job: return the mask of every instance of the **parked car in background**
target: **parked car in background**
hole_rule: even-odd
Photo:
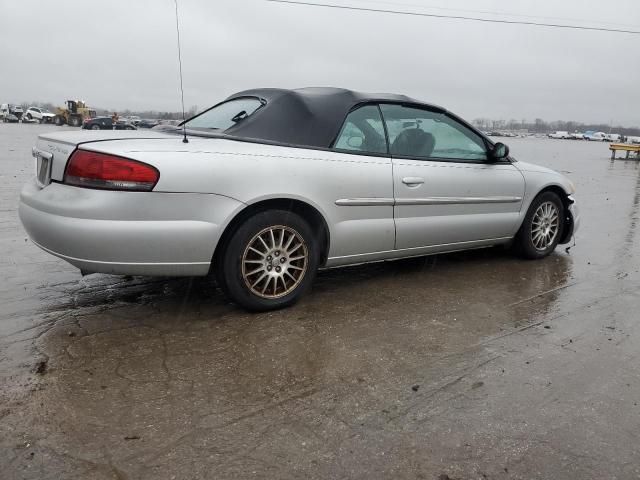
[[[141,119],[139,123],[137,125],[138,128],[152,128],[160,124],[158,120],[150,119]]]
[[[6,123],[16,123],[20,121],[18,117],[13,114],[7,111],[0,113],[0,117],[1,117],[3,122]]]
[[[548,135],[549,138],[558,139],[568,139],[572,138],[570,133],[567,131],[557,131]]]
[[[140,117],[135,115],[132,115],[128,117],[129,123],[130,123],[136,126],[140,123],[141,119]]]
[[[579,222],[572,183],[558,172],[511,158],[507,146],[490,140],[465,121],[442,108],[399,95],[361,93],[335,88],[277,89],[272,88],[243,91],[186,121],[184,127],[161,126],[146,132],[53,132],[41,134],[33,150],[37,166],[36,177],[22,189],[19,211],[21,221],[35,244],[88,273],[203,276],[213,272],[220,287],[234,302],[250,310],[268,310],[293,304],[311,285],[318,269],[513,243],[524,257],[537,260],[550,254],[558,245],[569,242]],[[183,127],[189,140],[183,142]]]
[[[587,131],[584,135],[585,140],[592,141],[607,141],[607,137],[605,133],[601,132]]]
[[[44,109],[37,107],[29,107],[26,111],[24,115],[27,119],[32,120],[36,120],[42,123],[53,123],[55,118],[55,114]]]
[[[570,138],[576,140],[584,140],[584,134],[579,132],[575,132],[570,134]]]
[[[606,141],[613,142],[621,142],[622,138],[623,137],[619,134],[611,134],[611,133],[605,135],[606,139]]]
[[[90,118],[85,120],[82,126],[83,129],[98,130],[136,130],[137,128],[133,125],[124,121],[118,121],[114,124],[112,117],[96,117],[94,118]]]
[[[6,103],[1,105],[0,106],[0,116],[3,122],[19,122],[23,114],[23,110],[21,106],[13,104]]]
[[[164,120],[159,120],[158,123],[159,125],[172,126],[178,126],[183,121],[179,120],[175,120],[171,119],[167,120],[168,119],[162,119]]]

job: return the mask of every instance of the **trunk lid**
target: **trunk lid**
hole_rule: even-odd
[[[40,184],[47,185],[51,180],[62,181],[67,162],[71,154],[79,145],[109,141],[137,140],[171,141],[180,142],[179,136],[153,131],[147,131],[143,132],[136,130],[96,131],[84,130],[82,131],[70,131],[54,132],[40,135],[33,150],[34,157],[36,157],[36,175]]]

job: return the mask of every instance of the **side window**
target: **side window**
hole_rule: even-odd
[[[367,105],[359,108],[348,114],[340,132],[333,146],[334,149],[339,150],[367,153],[387,154],[387,147],[384,129],[379,109],[376,105]]]
[[[389,136],[390,154],[415,158],[431,158],[470,161],[487,160],[486,147],[482,138],[470,129],[445,114],[422,109],[390,104],[380,105]]]

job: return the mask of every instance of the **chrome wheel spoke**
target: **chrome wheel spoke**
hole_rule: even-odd
[[[290,253],[288,249],[295,238],[295,235],[291,234],[286,244],[284,245],[283,250],[284,250],[288,253]]]
[[[250,250],[256,253],[262,257],[264,256],[264,252],[258,250],[252,247],[249,247],[249,251]]]
[[[264,271],[264,267],[260,266],[262,267],[257,268],[254,270],[246,273],[247,276],[251,276],[254,275],[259,272]]]
[[[287,254],[290,256],[301,247],[304,244],[300,243],[291,249],[287,251]]]
[[[264,240],[260,234],[258,237],[258,238],[264,247],[265,247],[267,253],[270,249],[270,248]]]
[[[533,240],[533,242],[536,247],[536,248],[540,248],[541,237],[542,237],[541,235],[537,235]]]
[[[261,293],[264,294],[271,282],[272,277],[267,277],[267,280],[263,286],[262,290],[261,288]]]
[[[259,284],[267,275],[268,274],[264,273],[251,285],[251,288],[253,288]]]

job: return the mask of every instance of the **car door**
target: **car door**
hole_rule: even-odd
[[[387,131],[392,160],[395,204],[394,215],[396,230],[396,249],[408,249],[426,247],[439,247],[443,250],[478,241],[512,237],[517,225],[525,187],[523,175],[507,160],[496,162],[490,161],[486,142],[479,134],[445,111],[393,104],[383,104],[381,108]]]
[[[321,197],[327,197],[334,208],[328,209],[329,220],[332,225],[331,250],[328,264],[335,265],[380,259],[380,256],[393,251],[395,242],[395,227],[393,217],[393,201],[392,166],[388,151],[384,127],[378,105],[369,105],[358,106],[348,114],[332,147],[331,161],[321,166],[321,170],[315,173],[317,184],[322,186],[323,190],[317,194]]]

